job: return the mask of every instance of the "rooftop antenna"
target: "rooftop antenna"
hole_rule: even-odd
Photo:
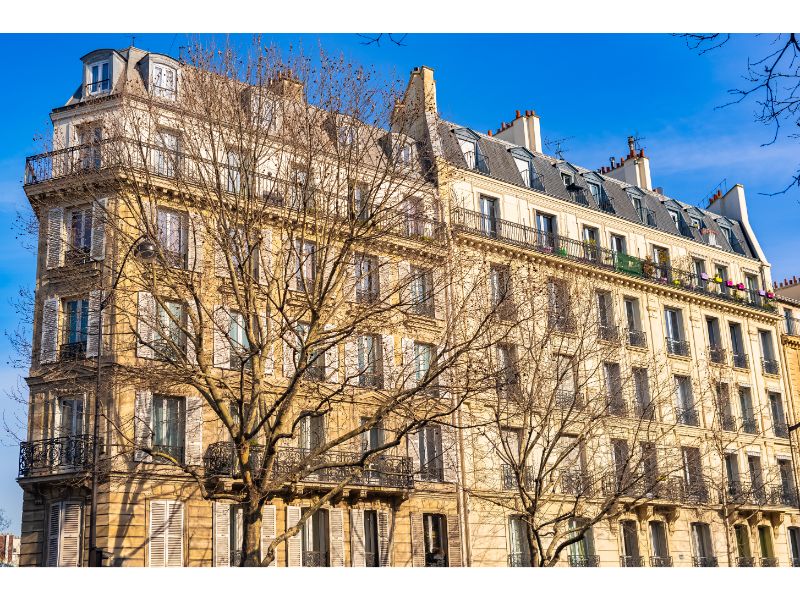
[[[640,143],[641,141],[646,139],[646,137],[640,135],[638,131],[636,131],[633,137],[634,143],[634,147],[637,152],[643,149],[643,147]]]
[[[727,178],[723,178],[721,181],[714,185],[708,193],[700,200],[699,205],[702,207],[706,205],[708,200],[719,190],[728,190]]]
[[[547,149],[560,160],[564,160],[564,153],[568,151],[568,148],[564,146],[564,143],[571,139],[575,136],[569,136],[571,137],[566,137],[554,139],[546,138],[544,140],[544,144]]]
[[[130,46],[133,47],[135,46],[135,35],[131,35],[131,42]]]

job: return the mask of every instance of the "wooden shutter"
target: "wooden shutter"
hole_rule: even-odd
[[[272,260],[273,256],[272,243],[272,229],[263,229],[261,240],[259,247],[259,283],[262,285],[268,285],[273,275],[273,265]]]
[[[194,322],[187,306],[184,310],[186,311],[187,357],[187,362],[193,366],[197,366],[197,353],[198,349],[195,343],[196,331],[194,326]]]
[[[457,514],[449,514],[446,516],[447,522],[448,551],[448,567],[459,567],[463,566],[462,557],[461,536],[459,519]]]
[[[60,537],[60,547],[58,565],[61,567],[75,567],[80,566],[80,544],[82,529],[82,505],[78,502],[64,502],[62,510],[62,519]]]
[[[416,375],[414,371],[415,343],[413,339],[406,338],[402,338],[401,342],[403,366],[403,375],[405,384],[405,388],[409,389],[415,387],[416,383]]]
[[[393,389],[395,386],[396,371],[395,366],[395,355],[394,336],[390,334],[384,334],[382,337],[382,367],[383,383],[384,389]]]
[[[289,378],[293,377],[296,371],[295,360],[294,344],[299,342],[299,340],[293,343],[291,343],[284,339],[283,344],[282,356],[284,377]],[[290,331],[284,335],[294,337],[296,340],[296,335]]]
[[[46,562],[46,566],[51,567],[56,567],[60,564],[58,561],[59,557],[61,513],[62,502],[55,502],[50,505],[49,518],[47,524],[47,539]]]
[[[231,316],[227,309],[221,306],[215,306],[214,312],[213,349],[213,363],[215,367],[222,368],[230,368],[231,345],[229,337],[230,325]]]
[[[351,385],[358,385],[358,376],[360,372],[358,357],[358,335],[345,341],[345,374],[346,382]]]
[[[86,357],[97,357],[99,352],[98,333],[103,334],[97,330],[102,327],[100,310],[102,299],[102,290],[93,290],[89,292],[88,313]]]
[[[350,509],[351,523],[350,522],[351,557],[351,565],[354,567],[366,567],[365,552],[364,510],[358,509]]]
[[[458,480],[458,458],[457,433],[454,427],[447,425],[442,425],[441,429],[442,433],[442,445],[444,477],[445,481],[456,483]]]
[[[203,271],[203,263],[204,257],[203,253],[204,231],[204,221],[202,215],[195,213],[190,213],[188,221],[187,259],[188,265],[188,269],[200,273]]]
[[[438,392],[440,398],[446,399],[450,397],[450,387],[452,380],[451,376],[452,364],[450,362],[450,366],[444,367],[436,379],[436,384],[439,388]],[[447,364],[445,358],[446,344],[441,344],[435,349],[436,354],[433,362],[437,364],[445,365]]]
[[[152,444],[152,392],[148,390],[137,390],[135,395],[134,420],[134,436],[136,448],[134,456],[136,461],[152,462],[152,457],[142,450],[142,448],[151,448]]]
[[[42,318],[42,328],[40,354],[40,363],[45,364],[57,361],[58,357],[58,341],[59,319],[60,299],[57,297],[49,297],[43,301]]]
[[[351,253],[344,261],[343,291],[343,296],[346,301],[355,302],[356,298],[357,281],[356,274],[356,266],[357,257],[356,253]]]
[[[302,567],[302,556],[301,531],[286,540],[287,562],[287,566],[292,567]],[[286,528],[287,530],[295,526],[301,518],[301,508],[297,506],[286,506]]]
[[[214,502],[213,507],[213,567],[230,567],[230,503]]]
[[[64,254],[63,249],[64,209],[60,207],[53,208],[48,211],[47,232],[46,264],[46,268],[50,269],[62,266]]]
[[[151,500],[150,505],[149,535],[148,556],[149,561],[148,564],[151,567],[161,567],[166,566],[166,532],[167,510],[167,502],[162,500]]]
[[[141,290],[138,294],[138,308],[137,331],[138,335],[137,346],[137,356],[143,358],[153,358],[154,354],[152,346],[154,338],[154,329],[156,314],[156,305],[154,297],[151,293]]]
[[[214,259],[216,276],[223,278],[230,278],[230,271],[228,268],[227,257],[224,249],[216,243],[215,246]]]
[[[390,557],[393,524],[392,523],[392,514],[388,511],[378,511],[377,517],[378,523],[378,536],[379,564],[382,568],[391,566],[391,555]]]
[[[329,523],[330,567],[343,567],[345,555],[344,536],[343,509],[335,508],[329,509]]]
[[[420,513],[410,513],[411,529],[412,563],[412,567],[425,567],[425,546],[423,520],[423,515]]]
[[[185,456],[187,465],[201,465],[202,461],[203,443],[202,444],[203,430],[203,399],[199,396],[189,396],[186,398],[185,425]]]
[[[265,557],[265,549],[272,543],[276,536],[276,505],[265,504],[262,508],[261,539],[261,555],[260,559],[263,561]],[[277,548],[275,548],[275,559],[270,563],[269,567],[278,566],[277,553]]]
[[[339,349],[338,344],[335,344],[325,352],[325,380],[333,383],[338,383],[339,379]],[[324,328],[327,333],[334,329],[334,325],[328,324]]]
[[[95,261],[103,260],[105,255],[105,226],[107,215],[106,209],[107,207],[107,198],[99,198],[92,205],[92,225],[90,249],[91,257]]]
[[[185,564],[183,558],[184,548],[183,536],[184,528],[184,507],[182,502],[176,501],[167,501],[166,543],[167,554],[166,561],[166,566],[171,567],[181,567]]]

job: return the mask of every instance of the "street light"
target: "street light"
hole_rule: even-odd
[[[99,439],[101,370],[102,342],[102,319],[103,311],[110,302],[119,282],[125,265],[132,252],[135,258],[145,262],[150,262],[156,256],[156,245],[142,234],[128,249],[120,265],[119,269],[107,296],[101,297],[98,308],[97,322],[97,363],[94,404],[93,443],[93,454],[91,496],[91,508],[89,542],[89,567],[102,567],[103,553],[97,546],[97,517],[99,478],[99,470],[98,466],[100,451]]]

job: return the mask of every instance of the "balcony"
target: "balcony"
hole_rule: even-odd
[[[615,325],[600,325],[598,328],[598,335],[599,339],[606,342],[615,343],[619,342],[619,328]]]
[[[620,567],[644,567],[644,557],[640,556],[630,556],[620,555]]]
[[[798,499],[797,494],[793,486],[787,485],[779,485],[771,487],[769,496],[771,505],[793,507],[798,506]]]
[[[741,369],[749,369],[749,355],[742,353],[732,353],[732,364],[734,368]]]
[[[580,469],[562,469],[559,474],[560,492],[565,495],[578,497],[581,496],[590,496],[592,493],[592,485],[590,476],[584,471]]]
[[[629,416],[629,412],[628,405],[624,398],[615,394],[605,396],[606,411],[609,416],[621,417],[624,418]]]
[[[520,552],[513,552],[508,554],[508,567],[532,567],[530,557],[526,553]]]
[[[581,399],[581,395],[573,390],[565,389],[557,389],[554,394],[554,406],[559,409],[564,410],[579,410],[582,406]]]
[[[656,405],[648,398],[637,400],[635,407],[635,414],[636,418],[651,421],[656,419]]]
[[[358,385],[361,387],[376,389],[383,389],[384,383],[383,373],[379,372],[366,372],[358,374]]]
[[[712,557],[692,556],[692,566],[697,567],[718,567],[718,558],[711,556]]]
[[[568,558],[568,562],[570,567],[599,567],[599,555],[576,556],[570,555]]]
[[[647,339],[646,332],[632,329],[626,330],[627,344],[634,347],[641,348],[647,348]]]
[[[314,464],[333,463],[333,466],[318,469],[307,475],[304,481],[310,482],[337,483],[352,476],[351,485],[362,486],[407,489],[413,489],[413,466],[410,458],[383,455],[369,457],[360,474],[356,465],[363,458],[360,453],[330,451],[323,456],[312,458],[309,466],[313,468]],[[217,442],[210,445],[206,452],[204,462],[206,475],[237,478],[241,476],[233,442]],[[279,450],[273,464],[273,471],[276,476],[290,476],[301,469],[301,463],[310,457],[312,451],[301,448],[285,448]],[[251,446],[251,464],[258,465],[263,462],[264,456],[263,446]]]
[[[699,415],[697,410],[693,407],[687,407],[689,408],[678,409],[677,414],[677,422],[682,425],[691,426],[695,427],[699,426]]]
[[[687,357],[691,356],[690,347],[688,341],[670,338],[665,338],[666,342],[667,353],[674,356],[678,356]]]
[[[709,359],[711,363],[722,365],[726,364],[727,360],[727,353],[725,349],[721,347],[710,346],[708,350]]]
[[[569,314],[552,311],[548,311],[548,327],[554,331],[564,333],[575,333],[577,329],[577,322],[573,315]]]
[[[700,479],[692,482],[685,482],[684,487],[684,501],[688,504],[701,505],[705,505],[709,503],[711,499],[708,486],[704,480]]]
[[[77,435],[43,439],[37,441],[25,442],[20,442],[19,464],[18,477],[23,478],[68,473],[73,474],[78,471],[85,471],[91,468],[93,456],[93,449],[92,436],[86,435]]]
[[[66,251],[64,257],[64,265],[74,267],[85,265],[92,261],[90,250],[87,246],[82,248],[73,248]]]
[[[63,361],[81,360],[86,357],[87,340],[81,341],[63,344],[60,347],[59,359]]]
[[[744,433],[751,434],[758,434],[759,430],[758,423],[755,417],[750,416],[742,417],[742,428]]]
[[[784,422],[773,423],[773,432],[776,437],[787,439],[789,438],[789,433],[788,424]]]
[[[659,479],[657,475],[638,474],[628,474],[623,477],[613,474],[605,476],[603,480],[603,495],[608,496],[616,496],[628,498],[646,498],[652,500],[673,503],[683,502],[685,496],[683,479],[679,477],[668,477]]]
[[[509,490],[518,489],[519,485],[517,474],[513,466],[508,464],[503,464],[501,472],[502,486],[503,490]],[[521,474],[524,479],[522,483],[525,487],[529,487],[535,480],[532,467],[528,466],[521,467]]]
[[[736,557],[736,567],[755,567],[755,559],[752,557]]]
[[[736,431],[736,418],[732,414],[726,413],[721,413],[719,417],[720,428],[725,431],[731,432]]]
[[[431,298],[430,300],[417,302],[412,302],[409,307],[409,311],[414,314],[430,318],[435,318],[435,307],[434,303]]]
[[[302,553],[302,567],[326,567],[330,566],[329,561],[329,553],[326,551],[308,551],[304,550]]]
[[[515,304],[510,300],[506,299],[495,304],[493,308],[498,319],[505,321],[517,321],[517,312]]]
[[[779,561],[777,557],[760,557],[760,567],[779,567]]]
[[[762,358],[762,369],[764,374],[771,375],[779,376],[780,369],[779,362],[774,359]]]
[[[673,567],[673,561],[672,557],[656,556],[649,556],[649,563],[651,567]]]
[[[453,211],[451,222],[454,228],[472,234],[490,238],[529,250],[559,257],[567,260],[592,264],[598,267],[630,276],[648,280],[661,286],[673,289],[677,288],[722,300],[728,303],[743,305],[773,313],[777,309],[769,300],[755,292],[746,290],[735,295],[729,294],[726,287],[702,279],[694,272],[681,270],[668,265],[654,265],[634,256],[614,251],[600,245],[574,239],[502,219],[495,219],[487,226],[487,218],[479,212],[458,208]],[[651,226],[655,226],[654,215]]]
[[[433,482],[444,482],[444,470],[441,461],[433,460],[425,464],[420,465],[419,478],[424,481]]]

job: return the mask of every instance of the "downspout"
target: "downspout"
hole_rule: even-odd
[[[797,416],[795,415],[794,406],[795,391],[793,388],[791,378],[789,375],[789,362],[786,350],[786,344],[781,342],[781,352],[784,366],[783,373],[789,396],[787,404],[788,412],[790,413],[792,424],[787,424],[789,442],[794,484],[795,498],[797,504],[797,508],[800,509],[800,485],[798,485],[798,462],[796,461],[794,445],[792,438],[794,433],[798,430],[797,426],[800,425],[797,421]],[[794,431],[791,427],[795,427]],[[800,354],[800,349],[797,350]]]

